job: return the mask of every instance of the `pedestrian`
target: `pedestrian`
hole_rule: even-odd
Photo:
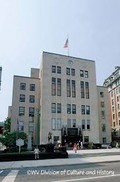
[[[35,159],[39,159],[39,154],[40,152],[38,147],[36,146],[35,150],[34,148]]]
[[[73,149],[75,152],[76,154],[77,152],[77,144],[75,142]]]

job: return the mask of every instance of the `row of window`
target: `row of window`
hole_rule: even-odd
[[[21,82],[20,85],[20,90],[26,90],[26,83]],[[35,91],[35,84],[30,84],[29,87],[30,92],[31,91]]]
[[[61,103],[52,103],[51,106],[51,113],[61,113],[62,111],[61,107],[62,107]],[[76,104],[67,104],[67,114],[76,114]],[[81,114],[83,115],[87,114],[85,115],[90,115],[90,106],[88,105],[81,105]]]
[[[35,103],[35,96],[33,95],[29,95],[29,103]],[[19,98],[19,102],[25,102],[25,94],[20,94]]]
[[[24,121],[17,121],[17,131],[25,132],[24,131]],[[29,123],[28,130],[29,133],[33,133],[34,131],[34,124],[32,123],[33,124]]]
[[[61,73],[61,67],[59,66],[52,65],[52,73],[62,74]],[[67,66],[66,71],[66,75],[76,76],[75,75],[75,69],[73,68],[68,68]],[[80,70],[80,77],[88,78],[88,71],[84,70]]]
[[[29,107],[29,116],[34,117],[35,112],[35,108],[33,107]],[[25,107],[20,106],[19,109],[19,116],[25,115]]]
[[[66,93],[67,97],[71,97],[75,98],[76,96],[76,84],[75,80],[73,80],[67,79],[66,82]],[[57,96],[55,95],[60,96],[61,96],[61,78],[58,78],[52,77],[52,81],[51,94],[53,96]],[[80,81],[81,93],[81,98],[84,98],[89,99],[89,82]]]

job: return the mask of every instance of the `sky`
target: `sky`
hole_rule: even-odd
[[[36,68],[40,68],[41,58],[43,51],[67,55],[68,51],[64,48],[64,44],[69,34],[69,54],[70,56],[94,60],[96,65],[96,73],[97,85],[102,85],[104,81],[114,70],[116,66],[120,66],[120,1],[118,0],[0,0],[0,66],[2,66],[2,80],[0,94],[0,121],[4,121],[7,117],[8,113],[8,106],[12,105],[13,75],[30,76],[30,71],[31,67]]]

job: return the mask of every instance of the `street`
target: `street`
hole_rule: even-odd
[[[101,163],[95,164],[69,165],[46,167],[24,167],[13,169],[5,169],[0,171],[0,182],[8,182],[6,181],[15,182],[22,182],[26,181],[44,182],[68,182],[83,181],[102,182],[109,182],[114,180],[114,182],[119,182],[120,180],[120,162],[113,162],[111,163]]]

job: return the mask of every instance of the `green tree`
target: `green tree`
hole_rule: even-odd
[[[4,122],[4,136],[9,134],[10,132],[11,122],[11,118],[7,117],[7,118]]]

